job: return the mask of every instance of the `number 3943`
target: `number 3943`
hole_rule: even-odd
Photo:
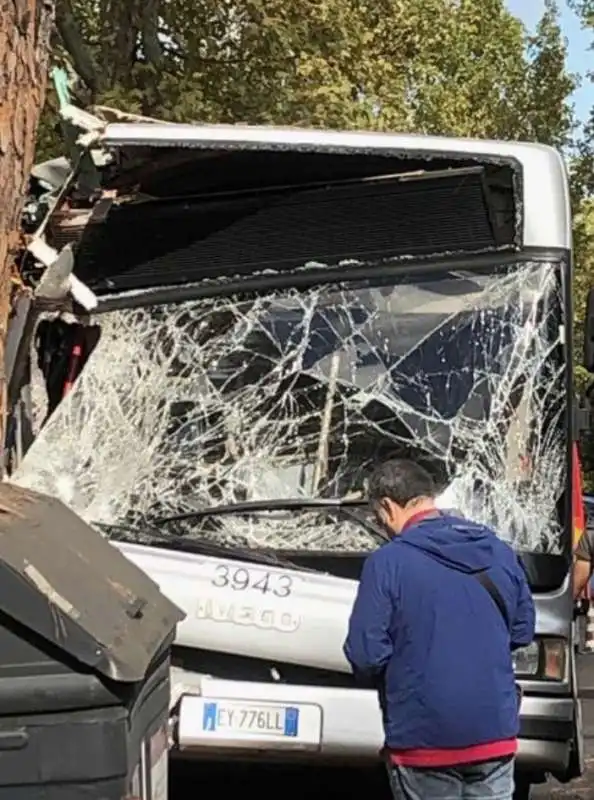
[[[291,596],[294,581],[290,575],[251,570],[241,567],[233,567],[223,564],[217,564],[215,568],[215,576],[212,580],[212,585],[219,588],[229,588],[234,591],[258,591],[264,594],[272,594],[280,598]]]

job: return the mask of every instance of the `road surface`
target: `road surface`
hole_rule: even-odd
[[[270,767],[242,767],[225,765],[202,767],[195,763],[187,765],[172,765],[171,770],[170,793],[169,800],[188,800],[200,797],[227,797],[239,800],[252,796],[261,800],[278,800],[284,796],[314,800],[347,800],[351,798],[364,798],[368,800],[389,800],[390,796],[383,770],[321,769]]]
[[[201,766],[195,764],[173,765],[171,769],[170,800],[188,800],[195,797],[211,797],[226,796],[241,799],[252,795],[260,800],[275,800],[288,794],[309,800],[345,800],[349,798],[363,798],[367,800],[390,800],[390,795],[383,770],[326,769],[307,769],[272,767],[241,767],[225,765],[213,766]],[[591,775],[569,786],[561,786],[555,782],[538,788],[534,793],[534,800],[594,800],[594,759]]]

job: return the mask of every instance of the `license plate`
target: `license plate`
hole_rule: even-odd
[[[176,739],[180,749],[224,748],[259,749],[319,750],[321,746],[322,730],[322,710],[318,705],[309,703],[289,703],[245,700],[237,698],[205,697],[185,694],[180,700]]]
[[[299,711],[296,707],[245,705],[235,703],[205,702],[203,712],[203,728],[205,732],[225,731],[239,733],[253,733],[276,736],[297,737],[299,730]]]

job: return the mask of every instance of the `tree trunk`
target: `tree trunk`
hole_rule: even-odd
[[[29,175],[33,162],[38,121],[44,102],[48,68],[49,42],[53,21],[53,0],[0,0],[0,454],[3,448],[6,420],[5,340],[17,274],[15,260],[22,246],[21,217]],[[4,472],[0,460],[0,475]]]

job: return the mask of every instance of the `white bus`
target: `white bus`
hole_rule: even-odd
[[[537,640],[515,656],[518,679],[523,687],[517,794],[522,799],[550,772],[564,782],[581,773],[582,747],[572,643],[572,602],[569,570],[575,510],[572,506],[571,222],[566,171],[560,154],[546,146],[392,134],[120,122],[91,125],[80,141],[86,170],[58,200],[42,236],[74,269],[57,291],[50,264],[36,294],[36,356],[16,370],[34,398],[13,400],[13,431],[29,431],[10,443],[14,458],[13,481],[56,494],[106,533],[188,613],[178,630],[172,703],[173,753],[198,758],[249,758],[373,763],[380,757],[382,727],[376,694],[355,686],[341,649],[361,563],[379,541],[364,505],[365,479],[376,458],[408,454],[424,460],[443,486],[445,502],[492,526],[522,554],[537,605]],[[32,183],[37,203],[46,170],[40,166]]]

